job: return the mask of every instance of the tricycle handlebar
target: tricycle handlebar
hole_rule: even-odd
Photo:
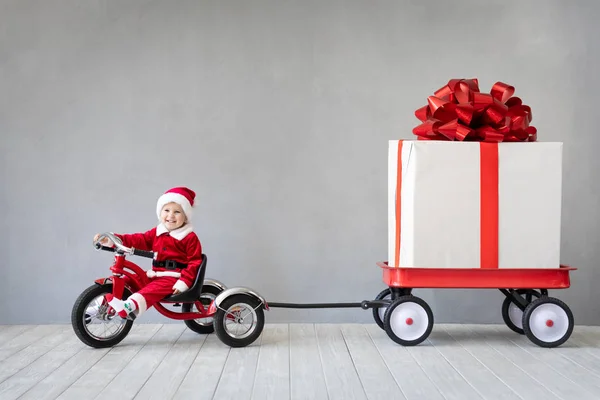
[[[117,250],[113,247],[111,247],[100,245],[99,244],[95,246],[96,249],[101,250],[113,252],[114,252]]]
[[[154,258],[154,253],[151,251],[146,251],[127,247],[122,244],[122,240],[110,232],[106,232],[101,234],[96,242],[94,242],[94,247],[98,250],[103,250],[115,252],[117,250],[124,253],[135,255],[148,258]],[[100,242],[105,237],[111,240],[115,245],[116,249],[112,247],[103,246]]]

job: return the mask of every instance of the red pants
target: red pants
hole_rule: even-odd
[[[162,300],[167,296],[173,293],[173,286],[178,279],[174,277],[157,277],[151,279],[149,283],[137,292],[132,295],[128,298],[136,301],[138,308],[138,315],[146,311],[146,310]]]

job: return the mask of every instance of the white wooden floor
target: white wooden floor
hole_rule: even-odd
[[[69,325],[0,326],[0,399],[162,399],[417,399],[422,400],[451,399],[562,399],[567,400],[600,399],[600,327],[576,327],[571,339],[562,347],[554,349],[539,348],[502,325],[435,325],[429,340],[416,347],[405,348],[394,343],[375,325],[280,324],[267,325],[260,339],[248,348],[232,349],[225,346],[213,335],[204,336],[193,333],[181,323],[160,325],[137,324],[121,344],[111,349],[97,350],[86,347],[77,339]]]

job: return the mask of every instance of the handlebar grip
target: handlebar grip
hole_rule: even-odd
[[[133,253],[134,255],[148,258],[154,258],[154,254],[152,251],[148,251],[140,250],[134,248],[133,251]]]
[[[116,250],[114,247],[110,247],[104,246],[99,243],[96,243],[95,248],[98,250],[102,250],[106,251],[115,252]]]

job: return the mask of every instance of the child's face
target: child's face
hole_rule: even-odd
[[[161,221],[169,231],[175,230],[183,226],[186,221],[186,217],[180,205],[176,203],[169,203],[162,207],[161,214]]]

